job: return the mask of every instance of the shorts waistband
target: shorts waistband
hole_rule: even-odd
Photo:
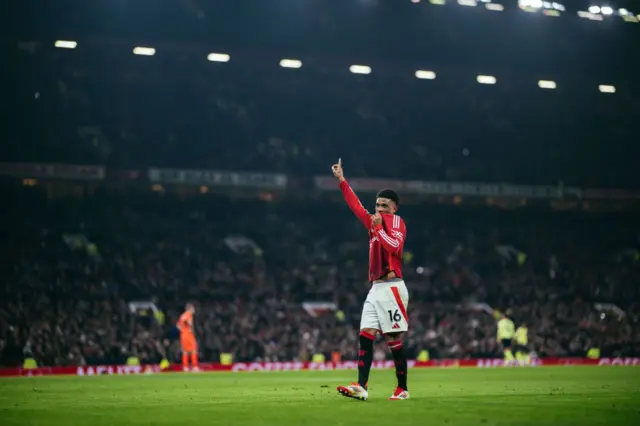
[[[372,285],[383,284],[388,283],[399,282],[403,281],[403,279],[398,277],[387,280],[374,282],[373,281]]]

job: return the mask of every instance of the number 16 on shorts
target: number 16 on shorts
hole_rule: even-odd
[[[397,308],[396,310],[392,312],[392,310],[388,310],[389,317],[389,321],[392,322],[400,322],[402,319],[402,317]]]
[[[407,310],[409,299],[408,292],[404,281],[399,280],[389,282],[373,284],[369,292],[363,308],[361,320],[360,329],[370,328],[379,330],[383,333],[403,332],[408,330],[408,321]]]

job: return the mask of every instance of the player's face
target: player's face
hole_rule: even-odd
[[[385,198],[377,198],[376,203],[376,212],[382,214],[391,214],[395,213],[396,209],[396,207],[395,202],[389,199]]]

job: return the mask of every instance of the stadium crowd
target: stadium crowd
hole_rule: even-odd
[[[202,361],[217,361],[220,353],[232,353],[235,360],[305,360],[317,353],[341,352],[344,359],[355,359],[357,329],[362,301],[369,287],[366,281],[366,232],[346,208],[338,204],[298,202],[275,203],[211,196],[181,201],[170,195],[117,196],[102,194],[83,200],[26,198],[21,190],[11,209],[4,211],[3,275],[5,279],[0,306],[0,365],[17,365],[30,354],[42,365],[121,363],[134,354],[143,362],[157,362],[164,357],[176,362],[180,354],[175,323],[186,301],[197,302],[196,329]],[[560,214],[486,211],[459,207],[404,206],[403,213],[410,231],[405,275],[411,293],[408,347],[412,357],[425,348],[433,358],[500,357],[495,338],[495,319],[481,304],[511,312],[516,324],[529,324],[531,348],[540,356],[583,356],[590,347],[599,347],[604,355],[640,355],[640,336],[637,280],[640,268],[636,253],[639,232],[632,219],[584,217],[577,213]],[[334,302],[344,317],[333,312],[315,318],[301,307],[304,302]],[[153,301],[164,314],[162,319],[129,309],[130,301]],[[247,236],[255,245],[229,245],[229,236]],[[621,311],[595,309],[594,303],[614,303]],[[383,343],[376,354],[380,359],[387,354]]]
[[[154,167],[273,171],[295,176],[322,175],[339,154],[352,175],[428,180],[499,182],[538,184],[626,188],[633,186],[638,145],[633,142],[633,130],[640,114],[639,90],[620,85],[618,94],[601,94],[593,81],[559,71],[558,80],[572,80],[557,90],[539,90],[535,74],[509,75],[495,85],[479,85],[470,71],[446,68],[434,81],[414,78],[411,68],[374,69],[373,75],[354,75],[334,64],[313,63],[298,70],[282,68],[263,58],[213,63],[184,45],[165,49],[161,58],[133,56],[125,45],[109,44],[76,51],[61,50],[34,41],[4,52],[25,82],[17,86],[4,81],[5,89],[23,101],[9,112],[4,138],[11,144],[5,159],[16,161],[54,161],[81,164],[102,164],[119,169]]]
[[[148,193],[149,182],[141,179],[125,190],[104,188],[84,197],[46,198],[36,188],[1,187],[5,208],[0,210],[2,285],[0,289],[0,365],[19,365],[26,356],[33,356],[40,365],[111,364],[136,356],[144,363],[180,359],[175,323],[187,302],[196,302],[195,326],[202,361],[217,361],[221,353],[231,353],[237,361],[309,359],[313,354],[339,352],[344,359],[355,359],[360,310],[368,288],[366,232],[344,205],[328,196],[301,200],[291,194],[308,190],[314,175],[328,176],[334,159],[342,157],[347,178],[368,177],[637,189],[637,163],[640,153],[633,129],[640,117],[635,65],[612,28],[565,37],[558,26],[527,38],[510,27],[510,37],[486,20],[482,38],[474,25],[452,25],[434,13],[431,26],[421,22],[397,28],[385,21],[385,30],[401,31],[393,37],[378,36],[379,23],[366,19],[346,19],[337,26],[327,25],[329,15],[319,14],[335,50],[369,53],[378,50],[426,55],[437,74],[436,80],[418,80],[413,72],[424,65],[374,57],[372,75],[351,75],[347,65],[363,58],[307,54],[301,70],[278,67],[282,55],[271,57],[238,50],[227,63],[209,63],[203,46],[178,41],[158,47],[157,56],[133,56],[130,42],[96,34],[81,40],[77,50],[54,49],[52,41],[0,42],[10,78],[0,80],[0,89],[12,102],[0,131],[3,162],[101,164],[116,172],[160,167],[285,173],[290,179],[285,200],[271,201],[210,194],[186,199],[168,193]],[[529,325],[531,348],[540,356],[582,356],[594,346],[605,356],[640,356],[639,253],[640,228],[636,217],[559,212],[400,204],[408,229],[405,276],[410,292],[410,330],[406,338],[409,358],[426,349],[432,358],[500,357],[490,308],[510,312],[516,323]],[[332,302],[339,311],[314,317],[302,307],[303,302]],[[234,36],[262,42],[249,25],[242,35],[232,19],[210,26],[212,31],[228,25]],[[477,84],[476,73],[494,71],[484,60],[495,63],[498,85]],[[357,20],[376,27],[372,40],[354,33]],[[162,315],[129,307],[131,302],[153,302]],[[541,77],[558,80],[558,90],[541,90],[536,84]],[[616,94],[604,94],[596,89],[611,78],[617,86]],[[304,37],[289,37],[302,45],[317,37],[307,28]],[[434,37],[415,36],[416,25],[436,32]],[[148,31],[146,15],[128,30]],[[256,244],[233,245],[239,235]],[[74,25],[89,22],[78,10]],[[388,356],[384,343],[375,356]]]

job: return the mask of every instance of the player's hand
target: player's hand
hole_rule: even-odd
[[[376,213],[371,216],[372,224],[374,227],[381,224],[382,222],[382,216],[378,213]]]
[[[341,158],[338,158],[338,163],[333,165],[332,168],[333,175],[340,181],[344,180],[342,165]]]

